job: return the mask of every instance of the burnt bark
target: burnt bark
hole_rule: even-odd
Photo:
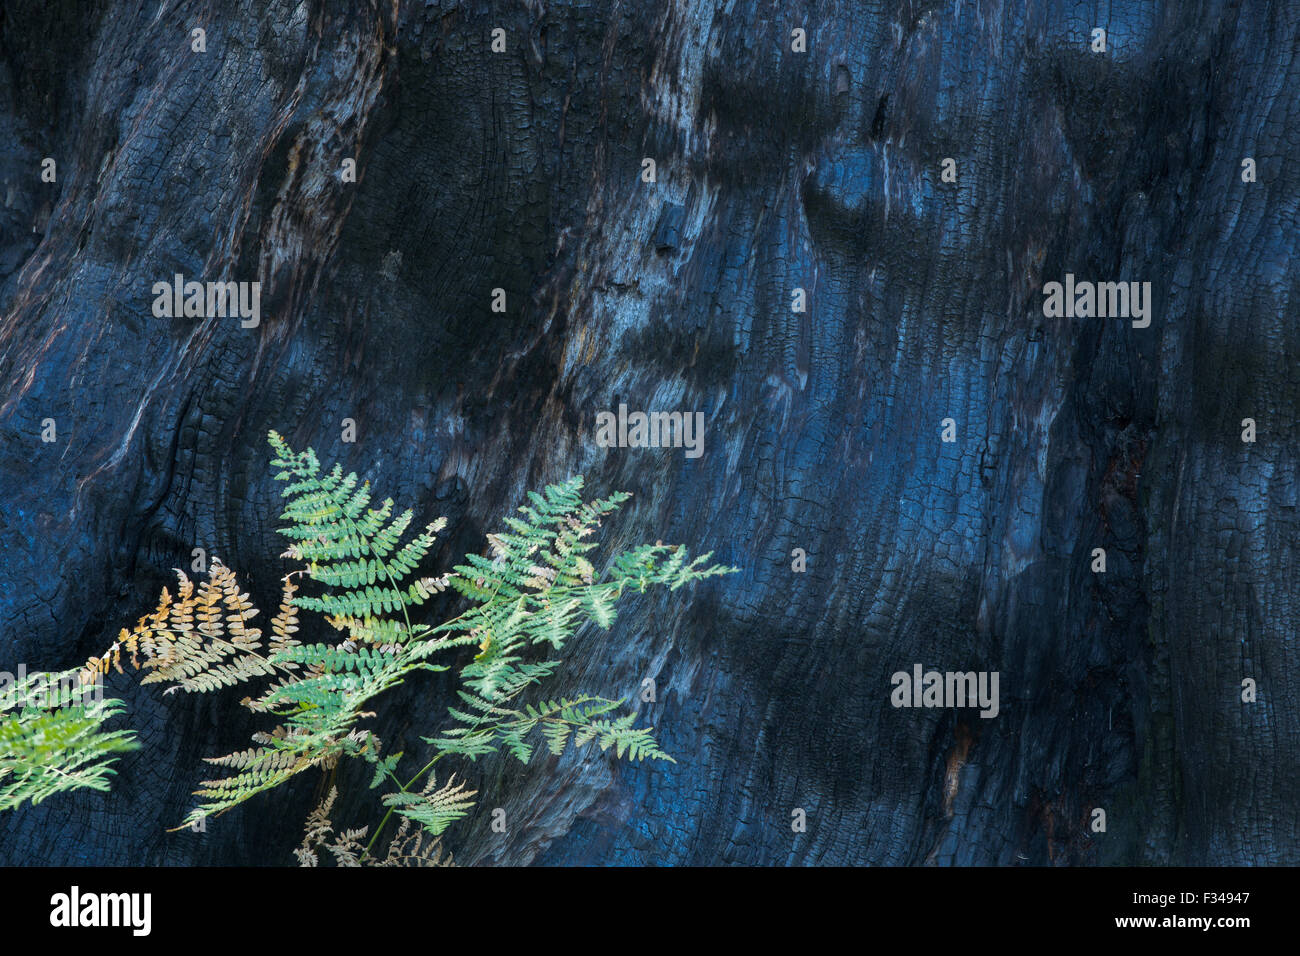
[[[686,542],[744,570],[686,595],[637,598],[612,630],[576,639],[553,690],[632,694],[651,676],[658,700],[641,708],[678,764],[630,766],[593,753],[529,768],[493,761],[470,771],[487,801],[448,841],[463,863],[915,864],[1300,863],[1296,509],[1295,273],[1300,6],[1217,2],[853,3],[671,0],[583,3],[6,0],[0,8],[0,382],[1,666],[68,667],[105,648],[200,546],[238,570],[269,609],[283,565],[264,437],[270,427],[369,477],[379,492],[452,523],[438,565],[474,549],[529,488],[581,471],[591,491],[636,494],[605,540]],[[115,678],[145,747],[125,760],[111,795],[76,793],[9,815],[0,827],[2,863],[287,863],[313,796],[309,782],[211,822],[206,833],[167,833],[185,814],[205,757],[242,745],[250,729],[228,699],[166,697]],[[1001,713],[891,707],[890,674],[912,668],[999,671]],[[633,409],[705,412],[705,453],[596,446],[594,416],[623,402]],[[173,277],[261,282],[262,322],[154,318],[152,284]],[[1044,317],[1042,287],[1065,276],[1153,283],[1153,322]],[[416,753],[449,698],[445,681],[398,692],[379,721],[389,747]],[[512,823],[504,837],[487,826],[497,805]],[[1093,27],[1108,29],[1107,53],[1089,50]],[[1242,679],[1258,681],[1259,702],[1241,702]],[[358,422],[358,443],[340,441],[342,419]],[[1258,442],[1241,442],[1241,419],[1257,421]],[[807,30],[807,53],[791,51],[793,28]],[[1107,833],[1088,829],[1096,807],[1107,811]],[[506,290],[507,313],[491,312],[492,289]]]

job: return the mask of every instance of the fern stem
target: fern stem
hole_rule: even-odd
[[[427,772],[431,771],[433,767],[446,752],[439,752],[419,771],[412,778],[405,786],[398,784],[401,792],[409,792],[410,787],[415,785]],[[500,590],[501,585],[499,583],[490,598],[476,608],[470,608],[442,626],[434,629],[430,633],[436,633],[440,630],[453,624],[465,617],[475,610],[480,610],[495,600]],[[379,835],[396,810],[391,805],[363,850],[363,857],[368,855]],[[407,617],[408,635],[414,637],[408,616]],[[379,560],[380,566],[389,574],[385,561]],[[403,603],[402,608],[404,617],[407,613]]]
[[[409,792],[410,788],[418,782],[420,778],[430,771],[437,762],[445,753],[441,752],[436,755],[405,785],[398,783],[401,792]],[[364,849],[363,856],[369,853],[372,847],[396,809],[391,805]],[[397,783],[397,777],[393,778]]]

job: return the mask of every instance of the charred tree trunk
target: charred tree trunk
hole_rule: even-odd
[[[525,770],[503,762],[472,768],[488,802],[448,840],[462,863],[1300,863],[1296,519],[1295,269],[1300,7],[1197,3],[883,3],[651,0],[581,3],[5,0],[0,11],[0,222],[1,668],[70,666],[108,645],[200,546],[241,571],[268,608],[282,567],[264,435],[270,427],[371,478],[377,489],[456,529],[439,562],[473,551],[529,488],[581,471],[590,490],[635,492],[609,540],[686,542],[744,570],[687,596],[640,598],[612,631],[575,640],[557,686],[631,695],[650,676],[658,700],[642,707],[678,764],[628,767],[591,754]],[[2,863],[288,863],[313,795],[308,784],[179,834],[204,757],[241,745],[250,729],[227,700],[164,698],[117,679],[145,748],[124,760],[112,795],[73,793],[9,816],[0,828]],[[924,668],[1000,672],[1000,713],[891,707],[891,673]],[[618,408],[704,412],[704,453],[596,446],[595,414]],[[1152,282],[1152,321],[1044,317],[1042,287],[1065,277]],[[261,282],[261,320],[155,318],[154,283],[186,278]],[[413,753],[439,720],[449,687],[434,681],[399,692],[383,714],[380,736]],[[486,825],[496,805],[513,823],[503,836]],[[1259,683],[1259,703],[1241,702],[1244,678]],[[1092,28],[1108,29],[1107,52],[1090,49]],[[357,422],[357,443],[340,441],[343,418]],[[1107,811],[1107,833],[1090,830],[1093,808]],[[1241,442],[1243,418],[1256,420],[1258,442]]]

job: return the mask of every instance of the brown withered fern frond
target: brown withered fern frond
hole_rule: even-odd
[[[177,569],[178,585],[176,598],[164,587],[155,611],[141,617],[132,630],[122,629],[116,642],[103,656],[91,658],[82,670],[83,684],[112,668],[121,673],[124,654],[134,668],[147,672],[140,683],[170,683],[164,694],[180,690],[203,693],[273,674],[278,670],[292,670],[294,665],[274,664],[260,653],[262,632],[248,623],[260,613],[239,585],[234,571],[213,557],[208,578],[197,585],[182,571]],[[297,621],[287,600],[292,597],[292,583],[285,579],[286,602],[273,622],[272,651],[292,640]]]
[[[374,866],[379,867],[445,867],[454,865],[450,855],[444,853],[440,839],[429,835],[420,829],[410,833],[410,821],[404,819],[390,843],[384,858],[372,858],[360,843],[368,833],[369,827],[336,831],[330,817],[338,794],[337,787],[332,786],[321,803],[310,812],[305,825],[303,843],[293,852],[302,867],[311,868],[320,865],[320,851],[329,851],[338,867]]]

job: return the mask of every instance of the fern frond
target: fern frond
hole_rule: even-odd
[[[511,711],[506,705],[531,685],[550,677],[557,661],[529,662],[529,648],[540,643],[558,651],[587,620],[607,630],[616,618],[618,600],[630,591],[642,592],[657,584],[674,590],[686,584],[736,570],[709,562],[712,553],[691,558],[683,546],[643,545],[617,556],[601,576],[589,556],[598,545],[589,540],[603,520],[631,496],[623,492],[590,502],[582,501],[580,476],[529,494],[529,503],[504,522],[508,530],[488,535],[489,555],[470,555],[448,580],[449,586],[475,603],[468,612],[433,631],[476,642],[480,652],[460,670],[468,692],[459,694],[469,709],[448,708],[456,725],[431,741],[439,750],[473,759],[502,748],[524,762],[537,751],[528,735],[540,730],[548,753],[561,754],[570,739],[581,745],[592,741],[628,759],[671,759],[656,745],[650,728],[632,728],[633,715],[598,722],[588,704],[598,704],[603,715],[619,704],[591,696],[559,703],[556,714]]]
[[[324,848],[332,854],[339,867],[361,867],[365,851],[360,842],[367,834],[368,828],[351,829],[335,833],[330,817],[333,805],[337,797],[337,788],[332,786],[321,804],[312,810],[306,823],[303,842],[293,853],[303,867],[315,867],[319,864],[318,850]]]
[[[571,739],[578,748],[595,740],[602,751],[613,747],[618,758],[675,761],[659,747],[653,736],[653,728],[632,727],[636,714],[630,714],[614,719],[597,719],[619,707],[624,702],[590,695],[526,705],[522,710],[509,710],[494,706],[462,692],[460,696],[471,705],[466,711],[449,707],[449,712],[458,723],[438,738],[423,738],[441,752],[455,754],[472,759],[502,749],[526,763],[535,752],[535,745],[527,738],[535,732],[540,732],[548,753],[559,756]]]
[[[428,661],[436,653],[474,645],[477,653],[462,668],[458,704],[448,710],[454,725],[430,742],[441,756],[451,752],[471,759],[502,750],[521,761],[593,743],[621,758],[670,760],[647,727],[634,727],[636,714],[616,715],[622,701],[589,695],[525,703],[524,694],[553,675],[559,661],[535,658],[561,649],[586,622],[609,629],[623,595],[661,584],[670,590],[733,570],[662,544],[640,546],[614,558],[603,573],[597,571],[594,536],[602,521],[631,496],[621,492],[586,503],[581,476],[544,488],[487,537],[487,554],[472,554],[448,576],[418,576],[445,523],[442,518],[412,533],[413,511],[398,511],[390,498],[376,504],[369,483],[335,465],[325,470],[313,449],[296,452],[275,431],[270,433],[277,479],[283,482],[285,555],[305,565],[284,577],[279,605],[265,646],[256,608],[232,571],[214,558],[206,580],[194,581],[178,569],[175,596],[163,588],[156,607],[79,673],[83,684],[128,663],[145,673],[142,683],[165,683],[172,691],[206,692],[264,677],[275,680],[242,704],[279,720],[273,731],[254,733],[251,746],[207,761],[227,774],[200,783],[200,803],[181,826],[221,813],[312,768],[332,769],[344,757],[359,757],[374,766],[373,786],[392,779],[400,789],[382,800],[403,821],[382,865],[442,861],[437,835],[470,811],[477,792],[453,780],[438,789],[431,774],[424,789],[415,794],[395,776],[400,754],[380,757],[380,740],[362,724],[374,699],[418,670],[447,670]],[[0,702],[0,810],[76,787],[107,788],[115,756],[136,746],[129,731],[104,732],[101,725],[122,710],[121,701],[100,699],[70,707],[70,696],[43,710]],[[342,867],[371,863],[365,829],[335,831],[329,819],[335,791],[312,813],[298,859],[315,866],[322,848]],[[412,611],[450,587],[471,604],[458,618],[436,627],[412,621]],[[298,611],[316,612],[347,637],[338,645],[300,640]],[[317,594],[300,594],[294,577],[305,575],[321,587]]]
[[[386,856],[373,865],[383,867],[450,867],[455,865],[450,852],[445,855],[440,838],[431,836],[422,828],[412,829],[410,819],[404,816],[390,844]]]
[[[264,749],[251,753],[244,751],[213,762],[239,771],[222,779],[205,781],[196,794],[205,800],[190,817],[210,817],[221,813],[313,767],[331,768],[342,756],[358,756],[377,761],[380,746],[372,733],[356,726],[361,719],[374,715],[365,708],[371,700],[416,670],[439,670],[422,659],[429,650],[418,643],[385,650],[347,643],[337,646],[316,644],[291,646],[273,655],[270,661],[278,667],[296,663],[305,669],[269,688],[258,700],[246,702],[252,711],[274,713],[285,721],[275,734],[261,736]]]
[[[453,823],[467,815],[474,805],[473,798],[478,791],[468,789],[466,784],[456,782],[454,778],[442,787],[435,789],[436,784],[432,774],[426,786],[420,793],[402,792],[386,794],[382,801],[402,816],[422,825],[429,834],[437,836]]]
[[[617,759],[625,757],[633,762],[645,759],[676,761],[661,750],[654,738],[652,728],[635,728],[631,726],[636,714],[628,714],[613,720],[594,721],[575,732],[575,745],[581,746],[593,737],[602,751],[614,747]]]
[[[84,788],[107,792],[114,772],[112,765],[122,753],[139,748],[132,731],[104,731],[103,724],[123,711],[123,701],[102,697],[102,686],[85,687],[74,670],[53,674],[34,673],[0,691],[0,811],[13,809],[28,801],[35,805],[56,793]]]
[[[294,606],[326,615],[336,626],[347,627],[353,640],[381,644],[407,643],[422,636],[410,622],[409,609],[421,604],[442,587],[436,578],[422,578],[406,583],[432,548],[446,519],[434,521],[413,537],[401,543],[414,517],[410,509],[393,516],[394,504],[389,498],[373,509],[368,482],[360,482],[355,473],[344,474],[340,465],[324,472],[314,451],[294,452],[277,432],[270,432],[269,440],[276,454],[273,464],[282,470],[274,477],[289,483],[281,492],[287,503],[282,518],[290,523],[278,530],[293,542],[285,555],[304,562],[308,576],[328,589],[323,594],[291,598]],[[400,612],[401,622],[389,617]]]
[[[210,763],[239,771],[229,776],[203,781],[194,794],[204,799],[187,817],[181,827],[221,814],[261,793],[275,788],[300,773],[311,768],[332,766],[343,753],[358,753],[369,743],[366,732],[326,734],[318,735],[291,729],[278,735],[262,735],[264,747],[237,752],[220,758],[204,758]]]
[[[298,588],[289,574],[282,579],[282,595],[280,607],[271,624],[272,633],[268,649],[274,654],[287,651],[300,645],[293,635],[297,633],[299,622],[293,600]]]
[[[184,572],[177,569],[178,595],[175,601],[164,587],[155,611],[140,618],[133,631],[122,630],[116,643],[101,657],[91,658],[83,669],[83,681],[107,672],[111,666],[120,672],[123,652],[128,652],[132,666],[147,672],[141,683],[171,683],[165,694],[180,690],[203,693],[273,674],[277,668],[261,654],[261,630],[248,624],[259,612],[240,588],[235,573],[214,557],[207,578],[196,587]],[[281,615],[273,621],[273,629],[279,628],[274,641],[286,642],[296,626],[290,616]]]

